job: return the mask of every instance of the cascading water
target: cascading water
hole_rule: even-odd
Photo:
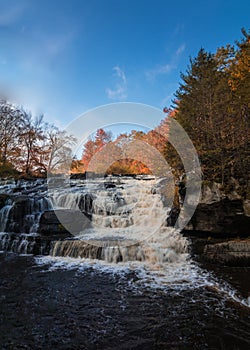
[[[187,241],[176,229],[165,227],[168,209],[163,207],[163,203],[159,189],[159,179],[135,180],[137,179],[123,178],[121,182],[103,183],[97,181],[90,184],[90,187],[86,184],[85,191],[90,192],[90,188],[94,194],[91,211],[91,226],[76,236],[75,240],[67,240],[54,242],[51,251],[51,256],[64,256],[64,257],[100,259],[112,263],[134,261],[138,261],[152,263],[160,263],[173,262],[186,259],[187,255]],[[59,208],[78,209],[82,196],[82,190],[69,190],[64,191],[57,190],[53,195],[53,203]]]
[[[43,243],[37,239],[38,235],[37,235],[40,217],[43,212],[51,208],[51,205],[47,197],[47,189],[44,180],[28,181],[0,181],[0,188],[1,203],[0,216],[0,250],[10,251],[23,254],[27,254],[34,253],[39,254],[48,250],[47,243]]]
[[[0,232],[32,233],[37,233],[38,226],[40,217],[43,212],[51,208],[51,204],[47,198],[47,191],[46,186],[42,183],[42,179],[35,182],[19,182],[15,185],[12,183],[0,183],[0,195],[5,196],[4,202],[2,207],[0,210]]]
[[[12,207],[12,205],[5,205],[0,211],[0,232],[6,232],[6,228],[9,217],[9,214]]]
[[[161,182],[158,178],[133,179],[125,178],[85,181],[73,182],[62,187],[55,187],[48,200],[48,193],[44,184],[20,184],[16,187],[12,184],[0,184],[1,205],[0,220],[2,233],[0,233],[0,250],[16,252],[22,254],[48,255],[35,259],[38,264],[52,264],[52,268],[76,266],[81,269],[95,264],[96,268],[107,269],[111,272],[120,271],[135,271],[138,278],[137,285],[164,288],[169,285],[173,288],[197,288],[205,286],[209,286],[234,299],[241,302],[230,287],[221,285],[207,272],[201,269],[193,262],[188,253],[188,241],[178,230],[166,226],[166,221],[170,205],[166,207],[166,200],[162,199]],[[36,233],[40,217],[43,211],[51,208],[51,200],[55,209],[72,210],[78,212],[89,220],[89,225],[72,237],[64,240],[43,237]],[[247,301],[243,301],[243,305],[247,305]]]
[[[208,287],[214,288],[226,296],[246,305],[247,301],[241,300],[227,284],[222,284],[207,272],[198,267],[192,260],[188,252],[188,240],[175,228],[166,226],[168,214],[172,203],[166,207],[166,198],[162,197],[161,180],[156,178],[140,180],[123,177],[122,179],[110,179],[106,182],[99,180],[75,184],[73,188],[68,187],[52,191],[52,202],[56,209],[80,209],[91,218],[91,225],[78,234],[74,238],[52,242],[49,257],[37,258],[37,264],[52,264],[51,270],[64,267],[84,269],[93,264],[102,270],[108,269],[110,272],[135,271],[139,280],[136,284],[164,289],[169,287],[178,289]]]

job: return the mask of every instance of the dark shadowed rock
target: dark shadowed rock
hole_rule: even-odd
[[[175,224],[178,218],[180,211],[180,209],[175,207],[173,207],[170,211],[170,212],[167,219],[167,226],[172,226],[172,228]]]
[[[225,242],[219,243],[206,245],[204,249],[204,257],[208,260],[214,263],[217,263],[225,265],[238,266],[250,266],[250,240],[233,240]]]
[[[91,218],[92,212],[92,205],[94,197],[94,195],[92,194],[87,193],[82,195],[78,205],[81,212],[82,212],[90,218]]]
[[[115,184],[111,182],[106,182],[108,183],[104,183],[104,185],[105,189],[109,189],[116,188],[116,185]]]
[[[203,203],[198,204],[195,212],[189,223],[184,230],[198,231],[202,231],[221,234],[221,233],[225,233],[229,235],[248,235],[249,233],[248,229],[250,224],[250,217],[245,215],[243,207],[243,200],[229,200],[228,197],[217,202],[207,204]]]
[[[250,212],[248,204],[248,201],[244,201],[235,191],[228,194],[223,193],[221,189],[221,185],[216,183],[212,183],[208,185],[203,185],[201,199],[188,225],[186,225],[185,230],[190,231],[195,231],[206,232],[214,234],[221,234],[234,236],[237,235],[248,236],[249,233],[248,228],[250,224]]]
[[[9,215],[9,218],[7,226],[7,231],[12,232],[20,233],[21,232],[29,232],[29,227],[25,222],[25,216],[29,214],[30,212],[29,197],[25,195],[21,195],[12,198],[14,202]]]
[[[61,209],[57,210],[50,210],[46,211],[42,214],[40,219],[38,232],[43,235],[50,235],[69,236],[73,234],[77,234],[82,231],[90,225],[90,222],[86,215],[85,215],[79,211],[70,209]]]
[[[9,195],[7,194],[0,194],[0,211],[6,204],[6,202],[9,197]]]

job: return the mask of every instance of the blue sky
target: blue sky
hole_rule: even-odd
[[[250,10],[250,2],[246,0],[175,1],[145,0],[49,0],[0,0],[0,83],[1,93],[15,103],[22,104],[34,113],[44,113],[46,119],[60,126],[64,126],[77,116],[87,110],[104,104],[122,101],[145,103],[161,109],[165,105],[169,105],[180,80],[180,72],[186,69],[190,56],[195,56],[201,47],[213,52],[220,46],[241,38],[241,27],[249,28]]]

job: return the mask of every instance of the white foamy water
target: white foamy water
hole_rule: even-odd
[[[14,181],[8,180],[4,181],[0,181],[0,194],[3,194],[3,198],[6,196],[5,202],[3,206],[0,210],[0,232],[21,232],[25,234],[30,233],[37,233],[39,225],[39,221],[42,213],[46,210],[51,209],[50,201],[48,200],[45,181],[37,179],[36,181],[26,181],[22,180]]]
[[[146,262],[141,262],[137,261],[122,263],[108,263],[102,260],[92,259],[61,257],[44,256],[42,257],[36,257],[35,261],[37,265],[44,266],[43,272],[52,272],[58,270],[74,270],[80,273],[88,272],[90,268],[98,272],[118,276],[127,280],[128,288],[133,290],[137,294],[143,293],[146,289],[160,291],[163,293],[179,293],[183,290],[191,290],[208,289],[219,295],[223,301],[230,301],[238,303],[243,306],[250,307],[248,299],[243,299],[232,286],[225,282],[217,279],[213,274],[199,267],[191,260],[180,261],[176,263],[160,264],[153,264]],[[138,277],[135,281],[129,277],[132,272]]]
[[[188,253],[188,241],[178,230],[165,226],[169,208],[164,207],[161,188],[159,179],[142,180],[128,179],[122,179],[122,183],[118,181],[114,187],[105,188],[103,183],[97,181],[83,187],[72,190],[56,191],[53,196],[58,208],[66,207],[74,210],[79,206],[82,191],[94,194],[92,206],[92,219],[91,226],[78,235],[75,240],[56,241],[52,246],[49,257],[35,258],[38,264],[48,264],[49,272],[58,269],[75,269],[79,271],[85,271],[91,267],[101,272],[126,276],[133,271],[137,275],[137,281],[131,286],[139,292],[145,288],[158,289],[166,292],[173,289],[177,292],[185,289],[210,288],[224,297],[248,306],[248,302],[238,297],[236,291],[226,283],[217,281],[214,276],[198,267],[191,259]],[[70,191],[70,196],[66,195]]]
[[[56,241],[51,244],[50,256],[34,258],[37,264],[46,265],[49,272],[58,269],[75,269],[80,272],[92,268],[100,272],[124,276],[128,276],[132,272],[136,274],[137,278],[136,282],[131,283],[131,287],[139,293],[146,288],[159,289],[165,292],[173,289],[177,292],[183,289],[212,288],[216,293],[247,306],[247,300],[241,300],[234,289],[225,283],[220,282],[210,273],[201,269],[190,258],[188,251],[188,242],[178,230],[165,226],[169,208],[163,205],[162,193],[159,179],[155,178],[138,180],[129,178],[109,179],[106,183],[102,180],[96,180],[88,182],[76,182],[74,187],[56,188],[52,194],[52,199],[56,208],[77,209],[82,205],[91,216],[91,225],[72,240]],[[36,232],[41,213],[49,207],[47,198],[40,193],[38,197],[32,193],[28,194],[28,206],[25,216],[25,222],[29,228],[29,232]],[[13,251],[22,254],[30,254],[35,244],[35,236],[22,234],[18,237],[12,237],[4,232],[0,234],[0,249]],[[13,203],[7,204],[0,211],[1,232],[6,230],[8,219]],[[13,185],[3,184],[4,192],[11,190]]]
[[[69,209],[78,210],[83,207],[82,211],[86,214],[91,215],[91,225],[78,234],[77,238],[95,245],[101,246],[109,240],[109,245],[121,245],[126,246],[140,242],[153,236],[155,232],[160,232],[159,229],[165,224],[172,202],[171,197],[168,203],[169,207],[164,206],[161,190],[160,179],[154,178],[150,178],[146,180],[140,180],[128,178],[116,179],[112,179],[108,181],[98,180],[87,181],[85,184],[80,183],[79,186],[51,189],[50,196],[55,209]],[[88,201],[91,196],[91,209]],[[168,186],[165,183],[166,191]]]

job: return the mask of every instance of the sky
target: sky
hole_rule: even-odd
[[[75,118],[88,110],[105,104],[117,102],[135,102],[150,105],[161,110],[165,106],[169,106],[180,81],[180,72],[185,72],[190,58],[195,56],[201,47],[213,52],[219,47],[240,39],[242,26],[249,30],[250,20],[250,2],[246,0],[173,1],[161,0],[18,0],[0,0],[0,95],[17,104],[21,104],[35,115],[44,114],[46,120],[63,128]],[[154,120],[155,126],[161,120]]]

